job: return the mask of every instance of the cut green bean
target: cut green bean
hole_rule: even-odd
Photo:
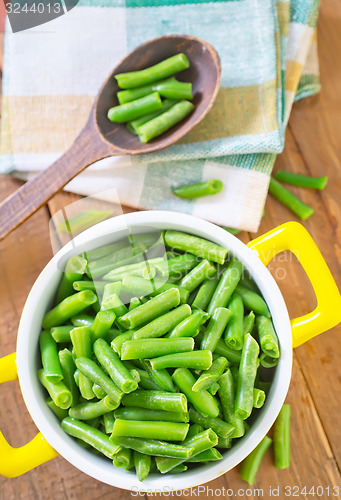
[[[175,284],[168,282],[152,280],[152,281],[144,279],[138,276],[128,275],[123,277],[122,284],[122,288],[124,292],[131,294],[138,295],[142,301],[141,297],[148,296],[154,297],[172,288],[177,288],[179,292],[180,296],[180,303],[183,304],[188,301],[189,291]]]
[[[233,438],[238,438],[244,435],[245,431],[244,421],[235,415],[235,392],[234,381],[230,368],[220,377],[219,381],[220,387],[218,392],[220,400],[222,404],[224,420],[234,427],[234,430],[230,437]]]
[[[270,178],[269,191],[274,197],[298,216],[301,220],[305,220],[309,218],[314,213],[314,209],[304,203],[300,200],[277,181],[273,178]]]
[[[193,199],[210,195],[213,195],[221,192],[224,186],[222,181],[216,179],[212,179],[207,181],[195,184],[173,188],[172,189],[173,193],[177,196],[181,198],[188,199]]]
[[[107,434],[112,434],[114,423],[115,421],[114,412],[108,412],[103,415],[103,421],[106,435]]]
[[[191,315],[183,320],[170,331],[166,336],[168,338],[192,337],[196,336],[199,330],[200,326],[206,322],[209,317],[207,313],[201,310],[197,309],[197,310],[193,311]]]
[[[214,383],[207,389],[209,393],[213,396],[217,393],[220,387],[220,385],[216,382]]]
[[[72,395],[70,391],[66,385],[63,381],[52,381],[47,379],[43,369],[39,369],[38,372],[38,377],[40,382],[45,388],[49,394],[55,405],[63,409],[69,409],[72,403]]]
[[[91,332],[90,328],[85,326],[86,327],[77,327],[73,329],[70,333],[70,337],[73,345],[76,357],[85,357],[90,359],[92,356],[92,351]],[[89,400],[93,399],[95,395],[92,390],[93,383],[82,373],[79,373],[79,389],[83,398]]]
[[[249,334],[247,334],[244,339],[244,343],[242,351],[236,394],[235,411],[235,415],[243,420],[244,420],[250,416],[253,406],[253,391],[257,370],[258,364],[259,346],[255,339]]]
[[[261,408],[264,404],[266,396],[265,392],[263,390],[256,388],[254,388],[253,391],[253,404],[254,408]]]
[[[162,338],[161,339],[155,338],[151,339],[129,340],[122,345],[121,352],[121,359],[124,360],[153,358],[169,354],[192,351],[194,347],[194,338],[174,338],[170,339]]]
[[[60,303],[64,299],[74,293],[73,283],[76,281],[81,279],[86,270],[87,264],[87,260],[80,256],[74,256],[67,260],[66,265],[61,281],[57,290],[56,299],[56,304]]]
[[[139,298],[137,297],[132,297],[129,303],[128,311],[130,311],[141,305],[141,302]]]
[[[260,345],[263,353],[269,357],[275,358],[279,358],[279,346],[277,336],[273,326],[272,321],[264,316],[258,316],[256,320],[256,324],[259,336]]]
[[[224,336],[226,344],[232,349],[241,350],[243,346],[244,338],[244,309],[243,302],[241,297],[238,293],[234,292],[228,304],[228,307],[231,312],[231,318],[227,326]]]
[[[136,407],[120,407],[114,411],[115,418],[126,420],[151,421],[176,422],[184,423],[188,423],[189,419],[189,416],[187,412],[172,412],[160,410],[156,410],[140,408]]]
[[[111,122],[121,123],[125,123],[131,121],[140,117],[146,114],[159,110],[162,106],[162,102],[160,96],[158,92],[154,92],[131,102],[115,106],[109,109],[107,114],[108,118]]]
[[[71,322],[74,326],[75,327],[89,327],[91,328],[93,324],[95,318],[94,317],[84,313],[81,313],[76,315],[71,318]]]
[[[64,220],[58,224],[57,229],[58,232],[66,234],[69,233],[72,237],[79,233],[104,220],[113,215],[112,210],[103,210],[89,209],[75,215]]]
[[[248,289],[239,284],[236,289],[236,291],[242,298],[245,307],[251,311],[254,311],[256,314],[263,315],[269,318],[271,317],[269,310],[263,298],[257,293]]]
[[[143,255],[146,249],[145,245],[139,242],[134,246],[130,244],[118,249],[112,253],[95,260],[88,262],[88,268],[87,272],[90,277],[95,280],[97,278],[105,275],[114,269],[125,265],[131,263],[132,260],[138,260],[139,263],[144,262]]]
[[[58,355],[57,346],[56,342],[52,337],[50,331],[46,331],[41,332],[39,340],[40,346],[42,364],[44,371],[45,376],[49,381],[53,382],[57,382],[63,380],[63,374]]]
[[[179,465],[173,468],[171,472],[173,473],[171,474],[176,474],[184,472],[189,469],[188,468],[188,467],[183,464],[179,464]]]
[[[182,321],[187,318],[191,315],[191,307],[187,304],[183,304],[169,312],[153,320],[135,332],[133,337],[134,339],[153,338],[160,337],[162,336],[174,328]]]
[[[243,332],[244,336],[248,333],[252,333],[255,321],[255,315],[252,310],[247,316],[244,317],[243,326]]]
[[[169,368],[188,368],[200,370],[207,370],[211,367],[212,363],[212,355],[211,351],[207,350],[200,350],[189,352],[171,354],[162,356],[156,358],[150,359],[150,361],[152,368],[157,370]]]
[[[141,453],[154,456],[168,457],[181,458],[183,462],[190,457],[193,452],[193,448],[186,446],[178,444],[169,443],[165,441],[154,440],[150,440],[139,438],[120,436],[115,436],[115,443],[117,443],[124,447],[132,449]]]
[[[239,473],[241,478],[247,482],[251,485],[253,485],[259,468],[262,460],[266,452],[271,445],[272,441],[268,436],[265,436],[255,449],[248,456],[242,463],[241,468]]]
[[[127,245],[127,240],[125,239],[120,240],[120,241],[107,245],[85,252],[85,256],[89,263],[90,262],[96,260],[101,259],[101,258],[113,253],[116,251],[126,247]]]
[[[66,343],[71,342],[70,337],[70,333],[71,331],[74,327],[74,325],[65,325],[63,326],[59,326],[51,328],[51,335],[55,342],[60,343]]]
[[[135,450],[134,453],[134,464],[137,477],[140,482],[144,481],[144,479],[146,479],[150,472],[151,464],[151,456],[149,455],[143,454]]]
[[[245,288],[247,288],[257,293],[259,293],[259,290],[254,280],[250,277],[249,273],[245,270],[244,271],[240,279],[240,280],[239,284],[243,286]]]
[[[120,88],[127,89],[138,87],[144,85],[146,85],[170,76],[178,72],[189,68],[190,64],[186,55],[182,53],[179,53],[166,59],[155,65],[145,69],[137,71],[122,73],[115,75],[115,79],[116,79]]]
[[[145,123],[158,116],[172,107],[177,101],[173,99],[165,99],[162,103],[162,108],[159,110],[149,114],[143,116],[135,120],[133,120],[127,123],[127,127],[129,131],[136,135],[138,135],[138,133],[137,128],[141,125]],[[159,91],[160,95],[162,94]]]
[[[84,290],[86,291],[79,292],[73,295],[67,297],[63,300],[56,306],[52,309],[46,313],[43,319],[43,329],[49,329],[53,327],[61,325],[71,318],[75,315],[79,313],[86,308],[97,301],[97,296],[93,292],[89,290]]]
[[[166,245],[172,248],[193,254],[205,259],[221,264],[223,264],[227,256],[228,250],[212,242],[196,236],[173,230],[166,230],[164,237]]]
[[[119,389],[125,393],[128,393],[136,390],[138,385],[131,375],[129,371],[122,362],[117,354],[107,343],[104,339],[97,339],[93,346],[94,353],[101,366],[102,366]]]
[[[136,367],[136,369],[140,377],[139,386],[141,389],[162,391],[161,387],[155,382],[154,382],[146,371],[140,368]]]
[[[303,175],[281,170],[280,170],[275,173],[275,179],[282,182],[293,185],[302,187],[315,189],[322,190],[326,187],[328,180],[327,176],[320,177],[316,177]]]
[[[192,84],[189,82],[182,82],[177,80],[172,76],[171,78],[159,81],[146,85],[132,89],[124,90],[117,92],[117,97],[120,105],[122,104],[133,101],[154,92],[158,92],[163,97],[170,100],[172,105],[178,100],[184,99],[191,100],[193,99],[192,88]],[[168,106],[169,109],[172,106]]]
[[[195,267],[198,263],[198,257],[189,253],[185,253],[177,256],[172,259],[168,260],[155,264],[155,266],[159,273],[163,276],[175,276],[180,279],[183,273],[186,273]]]
[[[127,448],[122,448],[118,453],[114,455],[113,459],[113,463],[115,467],[121,468],[125,470],[130,470],[134,465],[134,457],[131,449]]]
[[[101,386],[105,391],[110,398],[113,404],[116,404],[116,407],[118,407],[120,403],[123,394],[114,383],[103,371],[95,362],[89,359],[82,357],[75,359],[76,365],[80,372],[93,382]]]
[[[145,439],[152,439],[168,441],[183,441],[186,437],[190,425],[186,423],[173,422],[149,421],[123,420],[116,418],[112,435],[113,439],[117,436],[137,437]]]
[[[204,451],[200,453],[192,458],[186,461],[190,463],[209,462],[219,460],[223,458],[220,452],[214,448],[210,448],[210,449]]]
[[[68,349],[63,349],[58,352],[58,355],[63,374],[63,378],[64,382],[69,389],[72,395],[72,406],[78,405],[79,396],[80,396],[78,388],[74,378],[74,375],[76,368],[73,357],[71,353]]]
[[[187,400],[184,394],[180,393],[171,393],[162,391],[146,390],[137,390],[132,393],[124,395],[122,399],[122,404],[125,406],[131,406],[155,410],[161,410],[173,412],[187,412]]]
[[[106,392],[102,389],[102,387],[97,384],[93,384],[92,388],[93,392],[98,399],[102,399],[106,396]]]
[[[135,330],[129,330],[126,332],[122,333],[116,337],[112,340],[111,345],[112,349],[120,356],[121,356],[122,345],[127,341],[133,339],[133,335]]]
[[[223,307],[219,307],[214,310],[207,327],[204,333],[200,348],[203,349],[210,349],[213,353],[216,349],[223,332],[231,317],[232,312],[228,309]]]
[[[151,367],[148,361],[142,360],[141,359],[141,363],[143,367],[147,372],[150,377],[162,390],[170,392],[176,392],[176,390],[171,377],[169,373],[166,369],[156,370]]]
[[[102,310],[97,313],[91,328],[91,337],[93,342],[100,338],[105,338],[109,330],[113,324],[116,316],[113,310]]]
[[[183,443],[186,447],[191,447],[192,452],[188,458],[192,458],[202,452],[215,446],[218,442],[218,438],[215,432],[211,429],[207,429],[207,430],[201,433],[195,435],[186,439]],[[184,459],[180,460],[180,458],[176,460],[171,458],[158,458],[157,456],[156,461],[157,467],[162,474],[163,474],[172,470],[177,466],[187,460]]]
[[[64,419],[64,418],[68,416],[68,411],[67,409],[63,409],[56,405],[52,399],[50,398],[52,397],[48,397],[48,398],[46,401],[47,406],[50,408],[60,421]]]
[[[211,300],[208,307],[207,312],[211,315],[213,314],[214,310],[220,307],[226,308],[229,301],[239,282],[243,269],[243,265],[237,260],[234,257],[222,274],[217,287],[214,292]]]
[[[141,273],[145,266],[153,266],[157,263],[165,262],[165,257],[161,257],[149,258],[147,259],[146,255],[143,255],[143,259],[136,263],[123,265],[125,266],[116,267],[107,274],[103,276],[103,279],[107,281],[122,281],[122,278],[127,275],[133,275]]]
[[[191,424],[189,430],[187,434],[187,439],[196,435],[204,431],[204,428],[198,424]]]
[[[228,363],[227,359],[224,357],[219,357],[213,362],[211,367],[207,370],[203,371],[200,376],[194,384],[192,388],[194,392],[201,392],[208,389],[211,385],[217,381],[223,373]]]
[[[240,351],[236,351],[228,347],[224,341],[220,339],[217,344],[217,346],[214,351],[214,355],[224,356],[227,360],[231,362],[231,364],[238,365],[239,365],[241,357],[241,353]],[[204,337],[204,333],[203,332],[199,332],[199,333],[195,338],[196,344],[200,345]]]
[[[223,437],[218,436],[218,442],[217,447],[223,449],[228,449],[232,447],[232,439],[231,437],[225,438],[221,438]]]
[[[123,327],[131,329],[138,327],[145,323],[149,322],[167,312],[171,309],[179,305],[180,301],[180,294],[178,288],[171,288],[131,311],[129,311],[117,320]]]
[[[96,281],[85,280],[81,281],[74,281],[73,284],[73,289],[77,291],[79,291],[90,290],[97,294],[103,294],[104,290],[104,288],[107,283],[103,281]]]
[[[109,396],[105,396],[104,398],[97,402],[92,402],[82,403],[70,408],[69,412],[69,416],[76,419],[81,420],[90,420],[97,417],[101,416],[113,410],[118,406],[111,402]]]
[[[219,436],[227,438],[227,437],[231,437],[233,433],[235,428],[230,424],[217,417],[204,416],[195,409],[191,407],[189,410],[190,420],[191,422],[196,423],[200,425],[206,429],[211,429]]]
[[[203,281],[211,276],[216,273],[216,267],[208,261],[209,260],[204,259],[181,280],[179,284],[182,287],[188,290],[190,293],[196,289]]]
[[[175,383],[182,393],[185,394],[188,399],[194,406],[198,411],[205,414],[210,416],[215,417],[219,414],[219,408],[217,403],[214,397],[206,391],[194,392],[192,388],[196,380],[190,371],[186,368],[177,368],[173,374],[172,377]]]
[[[68,417],[62,420],[61,426],[64,431],[68,434],[81,440],[85,442],[108,457],[112,459],[114,455],[120,451],[122,447],[109,439],[107,435],[85,423],[70,417]]]
[[[274,425],[274,430],[273,439],[274,449],[275,467],[279,469],[284,469],[290,467],[290,424],[291,408],[289,404],[284,404],[282,407]]]
[[[107,283],[104,287],[103,295],[101,303],[101,310],[106,310],[111,308],[111,298],[114,294],[115,295],[119,296],[122,286],[122,282],[120,281],[115,281],[117,282]]]
[[[192,304],[192,309],[197,308],[205,311],[207,307],[219,282],[219,277],[211,277],[205,280],[199,289],[194,300]]]
[[[265,368],[272,368],[278,365],[279,358],[275,358],[267,355],[268,354],[262,353],[260,355],[260,364]]]

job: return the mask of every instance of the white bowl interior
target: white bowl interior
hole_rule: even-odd
[[[257,445],[268,431],[278,414],[284,401],[290,383],[292,363],[292,345],[291,328],[287,310],[282,296],[276,283],[269,272],[259,259],[257,254],[229,233],[215,225],[192,216],[171,212],[153,211],[127,214],[104,221],[82,233],[60,250],[46,266],[36,281],[26,301],[19,327],[17,346],[17,362],[20,385],[26,405],[36,425],[54,449],[75,466],[87,474],[107,484],[125,489],[155,490],[167,488],[179,489],[188,488],[210,481],[230,470],[246,457]],[[242,262],[257,284],[271,312],[274,324],[280,343],[281,355],[279,363],[275,370],[272,386],[265,403],[247,434],[223,454],[223,459],[208,465],[198,466],[181,474],[151,474],[142,484],[137,480],[135,473],[115,468],[109,460],[95,455],[80,446],[61,430],[57,419],[45,403],[46,395],[38,380],[36,373],[40,365],[38,343],[43,316],[52,304],[56,289],[61,277],[62,264],[71,254],[75,255],[85,249],[90,250],[120,239],[129,230],[133,229],[135,233],[145,232],[147,228],[180,230],[208,239],[227,248]]]

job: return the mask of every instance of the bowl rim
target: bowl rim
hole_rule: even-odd
[[[194,216],[176,212],[162,211],[142,211],[121,215],[108,219],[82,232],[66,245],[47,263],[35,282],[26,300],[19,325],[17,341],[17,363],[19,383],[25,403],[32,418],[39,430],[54,449],[73,465],[90,476],[110,485],[133,491],[165,491],[192,488],[217,478],[237,465],[252,451],[266,434],[274,422],[284,402],[290,384],[292,364],[292,344],[291,325],[284,299],[276,282],[255,251],[249,248],[237,238],[218,226]],[[223,459],[208,465],[198,466],[179,475],[173,474],[162,475],[152,474],[141,484],[134,473],[115,468],[109,461],[90,453],[78,445],[73,438],[65,434],[56,418],[45,403],[43,392],[36,375],[36,368],[38,361],[37,342],[41,329],[35,326],[41,324],[41,320],[47,306],[45,301],[51,301],[61,274],[59,264],[78,248],[90,242],[96,242],[96,247],[111,240],[115,233],[133,226],[143,227],[145,224],[160,228],[186,231],[205,238],[227,247],[244,265],[251,273],[269,307],[280,343],[281,357],[276,369],[272,385],[265,404],[248,433],[223,455]],[[97,243],[98,238],[104,243]]]

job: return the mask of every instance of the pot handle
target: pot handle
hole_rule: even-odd
[[[11,478],[19,476],[41,464],[59,455],[49,444],[40,432],[27,444],[18,448],[11,447],[0,431],[0,475]],[[16,353],[13,353],[0,359],[0,383],[10,381],[18,380],[16,365]]]
[[[302,225],[293,221],[284,224],[250,242],[247,246],[256,251],[261,261],[266,265],[275,255],[284,250],[290,250],[298,259],[305,271],[311,283],[316,295],[317,301],[317,307],[311,312],[303,316],[298,317],[291,320],[293,340],[293,347],[296,347],[323,332],[335,326],[341,322],[341,296],[336,284],[328,267],[323,257],[309,233]]]

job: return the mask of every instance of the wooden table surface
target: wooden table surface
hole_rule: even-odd
[[[287,399],[292,408],[292,443],[291,468],[281,471],[274,468],[272,454],[268,452],[262,464],[254,486],[244,493],[249,498],[273,498],[269,490],[279,487],[279,499],[287,496],[337,498],[337,488],[341,488],[340,474],[341,458],[340,391],[341,373],[340,363],[341,339],[341,324],[331,331],[313,339],[295,350],[292,380]],[[318,32],[322,87],[320,95],[298,102],[294,106],[287,131],[285,150],[277,159],[275,168],[312,175],[329,175],[328,187],[322,192],[299,189],[293,189],[301,199],[315,208],[316,214],[304,224],[318,245],[332,272],[339,287],[341,287],[341,97],[341,6],[340,0],[323,0],[321,5]],[[49,217],[62,207],[76,200],[76,196],[63,193],[56,196],[42,209],[0,244],[0,357],[15,351],[18,322],[27,295],[37,276],[52,256],[48,228]],[[15,479],[0,478],[0,500],[66,500],[131,499],[130,492],[102,484],[79,471],[63,458],[59,457]],[[305,273],[292,254],[280,254],[269,266],[272,273],[279,278],[278,283],[286,301],[291,317],[307,313],[315,306],[315,298]],[[18,383],[10,382],[0,388],[0,428],[12,446],[21,446],[35,435],[36,429],[23,403]],[[295,219],[289,211],[269,196],[266,205],[266,213],[257,234],[241,233],[240,238],[244,243],[284,222]],[[241,496],[248,485],[240,479],[237,468],[205,486],[218,490],[215,496],[232,495],[236,497]],[[17,188],[18,182],[7,176],[0,176],[0,199],[4,198]],[[213,496],[213,491],[195,489],[192,493],[203,499]],[[185,498],[185,494],[180,494],[177,498]]]

